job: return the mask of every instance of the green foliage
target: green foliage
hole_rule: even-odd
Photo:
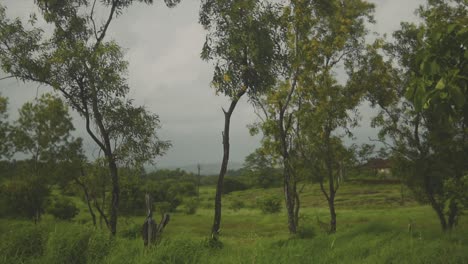
[[[90,235],[88,242],[88,246],[86,252],[86,263],[102,263],[105,258],[110,252],[115,242],[110,238],[108,234],[102,230],[96,230]]]
[[[215,64],[215,69],[213,79],[211,83],[216,92],[224,94],[236,101],[246,92],[253,96],[261,93],[274,84],[276,72],[280,55],[278,41],[281,32],[278,28],[277,18],[277,11],[279,7],[267,2],[262,2],[251,0],[232,1],[222,0],[203,0],[200,7],[199,22],[208,32],[201,54],[203,60],[212,60]]]
[[[184,210],[185,214],[190,215],[192,215],[196,213],[198,208],[200,204],[198,198],[194,198],[190,199],[185,199],[183,205],[184,203]]]
[[[230,209],[236,212],[243,208],[245,208],[245,202],[237,198],[235,199],[233,199],[229,205],[229,209]]]
[[[256,149],[253,153],[249,154],[245,159],[243,172],[242,176],[248,180],[250,186],[252,186],[264,188],[280,186],[282,182],[282,179],[280,173],[280,169],[275,168],[275,164],[274,159],[263,150],[261,149]]]
[[[8,216],[15,216],[24,217],[36,221],[40,220],[40,216],[44,211],[46,202],[50,191],[43,181],[35,179],[26,179],[22,180],[19,179],[15,180],[6,181],[1,187],[0,198],[5,207],[5,214]]]
[[[156,202],[155,204],[155,208],[156,212],[157,212],[161,215],[163,215],[165,213],[172,212],[176,209],[179,204],[173,203],[172,205],[170,202],[164,201],[162,202]]]
[[[357,76],[365,72],[363,79],[370,79],[369,98],[382,109],[372,123],[380,128],[379,139],[391,147],[395,166],[394,171],[412,191],[419,201],[430,204],[438,216],[442,229],[447,230],[456,225],[462,210],[462,195],[454,189],[449,191],[450,186],[463,185],[462,178],[468,170],[466,161],[468,145],[466,128],[467,124],[466,112],[468,105],[465,101],[467,91],[467,79],[459,73],[468,71],[465,55],[467,34],[465,25],[468,17],[466,5],[463,1],[429,1],[427,5],[419,8],[418,13],[421,19],[421,24],[401,23],[401,29],[394,32],[394,42],[376,46],[370,49],[362,69]],[[379,53],[380,46],[391,58],[385,61]]]
[[[11,153],[12,149],[12,144],[10,136],[10,128],[11,130],[8,120],[7,110],[8,104],[8,98],[1,96],[1,92],[0,95],[0,140],[3,144],[0,144],[0,160],[5,157],[9,157]],[[1,13],[1,8],[0,11]]]
[[[47,238],[46,230],[43,229],[43,226],[23,224],[18,228],[13,228],[1,234],[0,247],[0,263],[20,263],[32,258],[38,258],[44,254]]]
[[[415,73],[406,93],[407,98],[414,103],[416,110],[420,111],[427,108],[431,105],[441,111],[450,116],[457,115],[457,111],[464,109],[466,103],[468,90],[466,75],[465,73],[468,69],[466,62],[468,58],[468,50],[465,44],[468,42],[468,31],[465,26],[468,21],[467,3],[462,1],[433,1],[426,6],[419,9],[418,14],[425,22],[418,27],[413,27],[417,34],[415,40],[416,46],[415,53],[412,59],[413,64],[412,66]]]
[[[72,200],[66,197],[55,197],[51,203],[50,202],[48,208],[47,206],[46,212],[54,216],[55,218],[63,220],[69,220],[75,217],[79,212],[79,210],[73,202]]]
[[[275,196],[267,196],[265,197],[257,198],[257,207],[265,214],[272,214],[277,213],[281,211],[282,203],[281,199],[279,197]]]
[[[315,237],[316,237],[316,233],[317,233],[313,226],[307,225],[301,225],[298,229],[296,236],[297,238],[306,239],[311,239]]]
[[[227,194],[232,192],[234,191],[238,191],[247,189],[247,186],[237,178],[231,177],[226,177],[224,180],[223,190],[223,194]]]
[[[61,227],[57,229],[49,234],[49,238],[47,242],[47,247],[45,253],[45,260],[49,263],[86,263],[86,252],[88,248],[88,242],[91,236],[91,230],[83,228],[79,226],[69,226],[66,228]]]

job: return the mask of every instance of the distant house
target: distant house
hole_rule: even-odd
[[[391,165],[391,161],[387,159],[375,158],[373,158],[368,160],[366,164],[363,165],[364,168],[373,171],[375,176],[382,176],[386,178],[392,178],[391,170],[392,166]]]

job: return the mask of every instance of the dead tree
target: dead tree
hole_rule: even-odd
[[[152,200],[150,195],[146,193],[145,197],[147,210],[147,216],[142,228],[142,237],[144,241],[144,245],[147,246],[159,242],[162,234],[163,230],[168,223],[170,219],[169,214],[165,213],[162,218],[160,223],[158,224],[153,220],[152,215],[153,215],[152,208]]]

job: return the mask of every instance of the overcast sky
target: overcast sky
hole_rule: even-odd
[[[224,118],[220,108],[228,106],[228,100],[221,96],[217,96],[209,85],[212,75],[212,66],[200,59],[199,55],[204,41],[205,33],[198,23],[199,0],[183,0],[176,8],[170,9],[166,8],[162,0],[156,0],[154,5],[135,4],[111,24],[108,37],[114,39],[127,51],[126,58],[129,62],[129,83],[131,88],[130,97],[135,99],[136,104],[143,105],[160,116],[162,128],[159,133],[161,138],[172,141],[173,146],[164,157],[158,159],[158,166],[180,166],[198,163],[211,163],[220,162],[222,157],[221,134]],[[399,28],[400,21],[416,21],[414,11],[424,0],[372,0],[376,4],[375,17],[377,23],[371,26],[369,30],[382,34],[389,34]],[[253,110],[244,98],[233,114],[231,128],[231,161],[240,162],[259,145],[260,138],[250,136],[245,126],[257,120]],[[0,93],[9,98],[9,113],[13,120],[17,115],[17,110],[24,102],[34,99],[37,93],[49,92],[50,88],[33,84],[25,84],[12,79],[0,80]],[[16,17],[27,19],[30,13],[37,11],[32,0],[0,0],[7,8],[7,16],[11,18]],[[369,127],[369,120],[373,113],[367,106],[361,106],[360,111],[363,117],[361,127],[354,130],[358,143],[366,142],[368,137],[375,137],[375,131]],[[83,123],[75,113],[76,135],[85,138],[85,146],[91,156],[97,148],[82,128]]]

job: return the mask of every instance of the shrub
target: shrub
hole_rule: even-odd
[[[247,188],[246,184],[245,184],[237,179],[228,177],[227,176],[224,180],[223,189],[223,194],[227,194],[233,192],[233,191],[237,191],[246,190]]]
[[[237,212],[238,211],[243,208],[245,208],[245,203],[241,200],[237,199],[233,199],[235,200],[232,200],[229,206],[229,210],[230,209]]]
[[[113,245],[113,240],[109,237],[109,233],[104,230],[99,231],[95,231],[90,237],[88,243],[88,247],[86,253],[86,263],[102,263],[104,258],[108,255]]]
[[[47,212],[55,217],[55,218],[64,220],[68,220],[74,218],[79,212],[79,210],[71,200],[67,198],[63,197],[57,199],[54,199],[54,200],[49,207],[48,206]]]
[[[265,214],[269,214],[278,213],[281,209],[281,199],[275,196],[267,196],[269,197],[265,197],[258,199],[257,200],[257,205],[260,210]]]
[[[22,225],[21,227],[15,228],[3,233],[0,242],[0,263],[22,263],[27,259],[33,257],[38,257],[43,254],[45,245],[47,238],[46,232],[37,225],[32,226],[26,225]]]
[[[175,208],[172,207],[174,206],[170,204],[172,203],[165,201],[161,202],[157,202],[154,207],[156,212],[162,215],[165,213],[172,212]]]
[[[316,232],[314,228],[311,226],[300,226],[297,231],[296,237],[297,236],[298,238],[305,239],[309,238],[308,239],[312,238],[316,236]]]
[[[49,239],[47,243],[45,258],[45,263],[71,263],[75,264],[86,263],[86,255],[88,248],[88,244],[93,230],[80,226],[67,224],[69,225],[59,227],[49,235]]]
[[[192,198],[194,199],[189,199],[184,202],[185,204],[185,212],[188,216],[189,215],[195,214],[199,206],[199,200],[196,198]]]
[[[143,223],[140,224],[132,223],[128,225],[127,228],[123,229],[120,231],[120,235],[125,238],[132,239],[136,239],[141,237]]]

